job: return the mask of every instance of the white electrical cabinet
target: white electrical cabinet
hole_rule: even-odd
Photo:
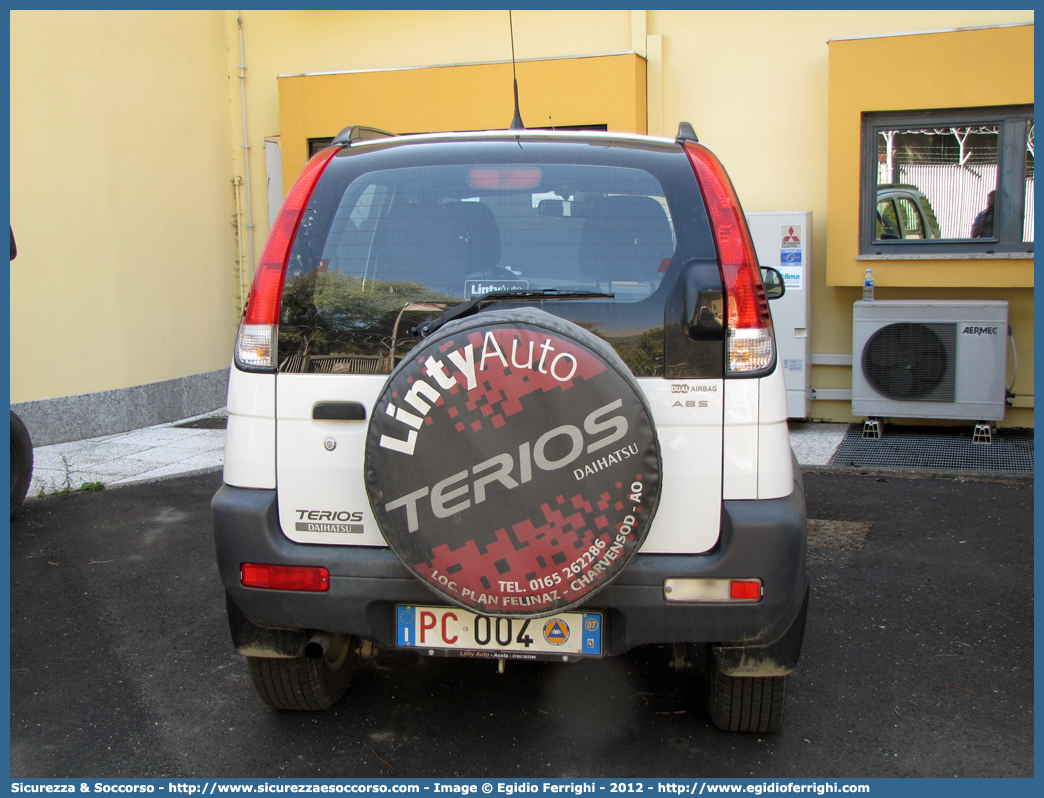
[[[790,212],[754,212],[745,214],[760,265],[776,268],[782,273],[786,288],[784,296],[770,302],[770,306],[778,349],[779,362],[784,374],[789,418],[808,418],[811,404],[810,354],[812,227],[812,213],[808,211]]]

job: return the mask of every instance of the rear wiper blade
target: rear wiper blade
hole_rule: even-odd
[[[509,301],[538,301],[552,299],[574,300],[615,298],[613,293],[595,292],[573,289],[550,289],[516,289],[492,291],[448,309],[438,318],[414,328],[410,332],[418,339],[428,337],[445,324],[451,321],[477,313],[482,303]]]

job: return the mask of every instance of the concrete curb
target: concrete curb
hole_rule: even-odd
[[[996,472],[949,470],[869,468],[852,466],[813,465],[800,465],[802,473],[829,474],[839,474],[853,476],[881,476],[901,478],[938,479],[965,481],[1032,484],[1035,475],[1019,472]]]

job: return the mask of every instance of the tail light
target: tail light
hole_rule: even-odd
[[[751,374],[765,371],[773,367],[775,359],[774,340],[770,313],[755,249],[734,187],[719,160],[705,146],[687,141],[683,146],[693,168],[710,216],[725,290],[727,306],[726,371],[735,374]]]
[[[329,590],[330,584],[329,572],[326,568],[313,566],[295,566],[247,563],[242,563],[241,568],[241,583],[246,587],[265,589],[310,592],[325,592]]]
[[[667,603],[711,603],[734,602],[760,602],[763,594],[763,586],[761,580],[756,578],[742,579],[714,578],[669,578],[664,581],[663,596]]]
[[[275,344],[282,290],[290,251],[304,212],[316,184],[331,158],[340,151],[340,147],[330,147],[318,153],[308,161],[287,196],[272,227],[264,250],[258,264],[236,341],[235,358],[237,365],[249,369],[270,369],[275,367]]]

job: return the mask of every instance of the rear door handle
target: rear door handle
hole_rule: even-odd
[[[361,421],[366,420],[366,409],[360,402],[320,402],[313,406],[312,419],[317,420],[338,420]]]

